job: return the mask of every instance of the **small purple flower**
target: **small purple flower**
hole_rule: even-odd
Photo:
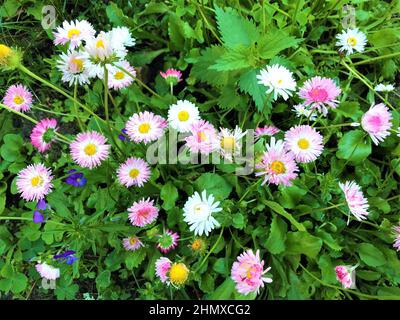
[[[56,260],[58,260],[61,262],[65,262],[69,265],[73,265],[72,264],[79,259],[72,254],[75,254],[75,251],[71,250],[67,250],[66,252],[56,255],[55,254],[53,258]]]
[[[72,169],[67,172],[72,174],[66,178],[65,181],[66,183],[75,187],[80,187],[84,186],[87,182],[87,180],[84,176],[83,173],[78,172],[77,173],[75,169]]]
[[[44,218],[43,214],[39,211],[35,210],[33,214],[33,222],[37,224],[37,223],[41,223],[44,222]]]
[[[125,141],[129,139],[125,136],[127,136],[127,132],[125,128],[121,130],[121,134],[119,135],[118,136],[119,139],[123,141]]]
[[[39,200],[36,207],[37,210],[45,210],[47,206],[47,204],[45,200],[43,199],[41,200]]]

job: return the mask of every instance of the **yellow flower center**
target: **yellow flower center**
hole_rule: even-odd
[[[24,102],[24,98],[18,95],[16,95],[13,99],[14,103],[18,104],[19,105],[23,103]]]
[[[198,132],[197,135],[199,141],[205,141],[207,137],[205,133],[203,132]]]
[[[307,149],[308,149],[309,145],[309,141],[306,139],[303,138],[299,140],[298,143],[298,147],[304,150]]]
[[[84,149],[85,154],[89,156],[93,156],[96,152],[97,151],[97,147],[93,144],[88,144]]]
[[[71,62],[73,66],[73,68],[72,68],[74,72],[82,72],[83,70],[83,61],[81,59],[75,58],[71,60]]]
[[[133,179],[137,178],[139,174],[139,170],[135,168],[133,169],[131,169],[129,173],[129,176]]]
[[[233,137],[224,137],[221,141],[221,148],[223,148],[225,150],[233,151],[235,148],[235,138]]]
[[[150,128],[150,124],[148,123],[143,123],[139,125],[138,129],[140,133],[145,134],[149,132]]]
[[[280,85],[281,85],[283,81],[283,80],[280,79],[276,82]]]
[[[1,44],[0,45],[0,60],[6,59],[9,56],[11,52],[11,48],[5,45]]]
[[[194,240],[191,247],[192,247],[192,250],[197,251],[201,249],[202,245],[202,241],[199,239],[195,239],[197,240]]]
[[[120,80],[124,78],[124,73],[121,71],[117,71],[114,76],[114,77],[116,80]]]
[[[75,28],[71,29],[68,32],[67,37],[70,39],[75,37],[79,35],[80,35],[81,31]]]
[[[189,273],[189,271],[185,264],[181,263],[174,263],[171,267],[169,273],[170,282],[176,285],[181,285],[185,283],[188,277]]]
[[[131,237],[129,240],[130,245],[135,245],[136,243],[136,238],[135,237]]]
[[[272,171],[274,171],[275,174],[280,174],[285,172],[285,165],[280,161],[273,161],[270,166]]]
[[[178,119],[183,122],[187,121],[189,118],[189,113],[187,111],[183,110],[182,112],[181,110],[178,114]]]
[[[96,48],[100,48],[100,47],[104,49],[105,49],[104,41],[102,39],[98,39],[100,40],[97,40],[96,44]]]
[[[347,43],[351,46],[354,47],[357,43],[357,39],[355,37],[351,37],[347,39]]]
[[[36,176],[32,178],[31,181],[31,185],[34,187],[42,185],[43,181],[43,180],[40,176]]]

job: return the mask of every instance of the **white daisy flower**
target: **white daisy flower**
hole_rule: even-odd
[[[315,121],[317,118],[317,112],[313,112],[313,110],[311,110],[303,104],[299,104],[294,106],[293,106],[292,110],[295,112],[297,117],[299,117],[303,116],[303,117],[308,119],[311,121]]]
[[[69,51],[66,53],[62,53],[57,63],[57,67],[62,73],[62,82],[68,82],[70,86],[74,85],[76,82],[80,85],[91,82],[88,80],[93,76],[90,68],[89,57],[87,53],[83,51]]]
[[[213,213],[222,211],[222,208],[219,207],[220,201],[214,202],[214,197],[211,193],[207,199],[206,190],[203,190],[201,196],[197,191],[188,199],[184,206],[184,221],[190,225],[189,229],[194,232],[194,234],[200,236],[204,234],[208,236],[209,232],[215,228],[221,226],[218,222],[212,215]]]
[[[241,149],[242,145],[241,141],[242,137],[246,135],[247,131],[243,132],[240,127],[236,126],[234,130],[227,129],[225,128],[221,128],[216,141],[215,149],[218,150],[223,157],[231,161],[233,156],[241,155]]]
[[[108,78],[108,84],[109,88],[111,88],[115,90],[118,90],[126,87],[130,85],[131,85],[134,80],[131,76],[127,74],[120,69],[114,66],[108,66],[109,75]],[[121,67],[131,74],[132,75],[136,77],[136,73],[135,69],[131,66],[130,65],[128,61],[124,60],[121,61],[117,62],[116,61],[115,65]]]
[[[94,60],[99,61],[97,60],[103,61],[111,57],[114,53],[112,44],[111,43],[111,37],[109,33],[106,33],[102,31],[95,37],[89,38],[85,47],[85,48],[88,53]]]
[[[386,84],[381,83],[377,85],[376,85],[374,89],[375,91],[380,92],[390,92],[394,90],[395,89],[394,85],[390,84],[384,85]]]
[[[42,278],[49,280],[55,280],[59,278],[60,276],[60,269],[47,264],[48,263],[40,263],[40,262],[36,264],[35,268]]]
[[[185,100],[180,100],[175,104],[171,105],[168,112],[168,122],[171,127],[182,133],[190,131],[190,126],[196,121],[200,120],[199,111],[195,105],[189,101]]]
[[[293,77],[293,73],[286,68],[280,65],[276,64],[271,66],[267,66],[266,69],[262,69],[257,77],[259,79],[258,83],[268,87],[266,93],[269,94],[273,92],[275,101],[278,97],[278,96],[282,96],[285,101],[292,95],[292,91],[296,90],[296,82]]]
[[[76,20],[70,22],[64,21],[62,25],[57,28],[56,32],[53,33],[55,38],[53,43],[56,45],[63,45],[69,42],[69,48],[74,49],[80,46],[82,41],[86,41],[91,38],[95,35],[95,31],[91,24],[85,20],[80,21]]]
[[[350,55],[351,54],[355,51],[359,52],[363,52],[367,41],[366,35],[362,32],[357,29],[359,28],[353,28],[355,29],[351,29],[343,30],[342,33],[337,35],[336,37],[338,40],[335,44],[340,47],[338,52],[345,52],[346,50],[346,55]]]
[[[109,32],[111,36],[111,38],[113,42],[117,42],[118,40],[118,43],[114,43],[114,47],[119,47],[123,46],[128,47],[134,46],[136,44],[136,40],[132,37],[127,27],[115,27]]]

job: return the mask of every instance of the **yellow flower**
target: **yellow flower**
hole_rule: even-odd
[[[18,51],[11,48],[4,44],[0,44],[0,67],[2,67],[5,69],[13,69],[19,66],[21,62],[22,56],[21,52]]]
[[[183,284],[187,281],[189,273],[189,270],[184,263],[174,263],[171,267],[169,273],[169,278],[171,283],[178,286]]]
[[[206,242],[201,238],[195,238],[191,244],[190,243],[190,247],[194,254],[202,254],[206,250],[207,246]]]
[[[0,44],[0,65],[3,65],[7,64],[7,61],[10,56],[12,52],[12,49],[9,47],[3,44]]]

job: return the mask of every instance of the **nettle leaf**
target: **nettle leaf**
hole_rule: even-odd
[[[270,110],[271,105],[269,101],[267,103],[266,87],[258,83],[258,81],[256,77],[259,72],[259,69],[253,69],[243,74],[240,78],[238,83],[241,91],[250,94],[254,101],[258,111],[261,112],[263,109],[265,104],[268,103],[268,108],[266,108],[267,111]]]
[[[344,134],[340,140],[338,144],[338,150],[336,153],[337,157],[341,159],[345,159],[350,161],[355,164],[361,162],[365,159],[370,155],[372,150],[371,147],[371,143],[370,139],[366,135],[366,133],[360,130],[354,130]]]
[[[289,254],[304,254],[310,258],[315,259],[321,249],[322,245],[322,240],[317,237],[313,236],[307,232],[301,231],[296,232],[289,232],[287,235],[287,239],[286,244],[287,248],[286,252]]]
[[[289,36],[285,31],[276,29],[274,30],[269,30],[267,34],[261,38],[258,44],[258,51],[260,56],[264,59],[271,59],[282,51],[288,48],[296,46],[303,40],[301,39],[297,39],[293,36]]]
[[[209,69],[220,71],[226,71],[242,69],[247,68],[251,66],[253,62],[252,60],[251,49],[247,48],[241,48],[239,49],[226,51],[216,62],[216,63],[210,66]]]
[[[219,30],[223,41],[225,46],[229,48],[236,48],[239,46],[243,46],[247,47],[254,43],[259,39],[260,35],[256,26],[252,21],[238,15],[236,11],[230,8],[226,8],[224,10],[216,6],[216,17]]]
[[[208,68],[212,65],[224,54],[225,50],[222,46],[212,46],[202,51],[200,56],[187,58],[186,61],[193,64],[192,69],[191,67],[190,77],[193,77],[201,81],[213,86],[222,87],[227,84],[230,78],[230,72],[221,72]]]
[[[359,255],[361,260],[369,266],[374,267],[382,266],[386,263],[386,259],[383,253],[377,248],[373,245],[369,243],[360,243],[362,244],[358,245],[356,251],[357,251]]]
[[[128,270],[133,270],[131,269],[136,268],[142,263],[146,256],[146,252],[144,249],[140,249],[133,252],[128,252],[125,261],[126,266]]]
[[[278,254],[283,253],[286,247],[285,245],[287,229],[287,225],[279,216],[275,215],[274,216],[272,220],[270,232],[268,239],[265,246],[272,254]]]

